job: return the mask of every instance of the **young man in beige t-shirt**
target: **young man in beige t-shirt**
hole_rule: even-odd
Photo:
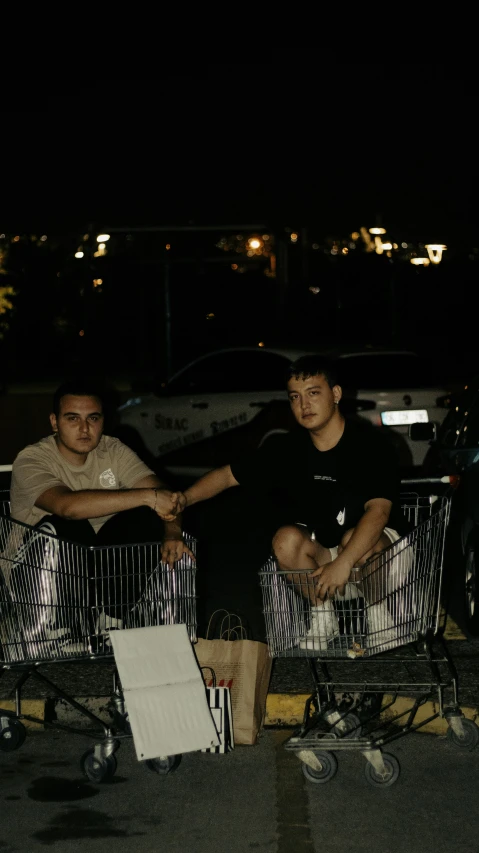
[[[168,489],[155,473],[145,465],[133,451],[117,439],[103,435],[104,417],[102,400],[99,392],[83,381],[64,383],[55,393],[50,421],[54,434],[27,447],[19,453],[13,464],[10,500],[12,518],[64,539],[86,545],[116,545],[147,542],[161,542],[161,557],[171,568],[185,553],[194,556],[183,541],[181,520],[176,516],[178,495]],[[126,590],[120,590],[121,579],[109,579],[107,597],[118,606],[122,594],[130,602],[142,592],[133,574]],[[117,606],[114,614],[121,615]]]

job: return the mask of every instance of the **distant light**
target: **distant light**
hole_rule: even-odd
[[[427,249],[428,255],[431,262],[435,264],[441,263],[443,251],[447,249],[446,245],[442,244],[426,244],[425,248]]]
[[[79,331],[79,336],[83,336],[85,335],[85,331],[83,329]]]
[[[393,247],[392,243],[388,242],[384,243],[382,243],[382,247],[384,251],[391,251]]]
[[[375,235],[381,235],[386,233],[386,229],[381,227],[371,227],[373,228],[369,228],[369,233]]]
[[[206,319],[208,320],[216,318],[214,313],[210,313],[206,315]]]
[[[106,246],[104,242],[100,242],[98,246],[98,249],[102,251],[105,250]]]
[[[431,263],[430,262],[429,258],[419,257],[414,257],[416,258],[411,258],[410,261],[413,265],[422,265],[427,266]]]
[[[43,242],[45,242],[48,238],[47,239],[47,235],[43,235],[40,237],[40,241]]]
[[[262,246],[262,241],[256,237],[253,237],[248,240],[248,244],[249,249],[257,250],[258,249]]]
[[[317,243],[313,243],[312,245],[312,249],[314,250],[318,250],[319,248],[319,244]]]
[[[18,235],[14,236],[13,241],[13,242],[17,242],[20,241],[20,237],[21,236]]]
[[[169,244],[168,242],[165,246],[166,251],[167,250],[170,250],[171,246],[170,242]]]
[[[93,279],[94,288],[102,285],[103,281],[103,279],[99,278],[95,278],[97,279]]]
[[[107,242],[110,238],[110,235],[108,234],[99,234],[96,238],[97,242],[99,243],[103,243]]]
[[[263,343],[262,341],[258,343],[259,348],[260,347],[264,347],[265,346],[264,341]]]
[[[237,270],[238,268],[238,264],[234,263],[230,265],[232,270]]]
[[[83,258],[84,256],[84,252],[81,250],[77,250],[79,251],[75,252],[75,258]]]
[[[343,255],[347,255],[349,251],[350,250],[346,247],[343,247],[342,252]]]
[[[320,288],[317,286],[310,286],[309,289],[313,294],[317,294],[320,292]]]
[[[352,232],[351,236],[352,240],[358,240],[360,235],[359,232],[355,231],[356,232]]]
[[[270,240],[270,235],[268,234],[263,234],[262,237],[262,239],[266,242]]]
[[[408,246],[409,245],[405,242],[402,242],[401,245],[402,248],[406,249]]]
[[[298,235],[295,231],[290,234],[290,238],[291,242],[296,243],[298,239]]]

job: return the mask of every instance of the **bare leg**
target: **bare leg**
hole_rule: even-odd
[[[287,578],[301,593],[304,597],[309,599],[314,606],[319,602],[315,592],[314,579],[309,579],[308,574],[331,560],[330,551],[315,540],[311,540],[308,531],[295,525],[289,525],[281,528],[277,531],[273,539],[272,546],[280,570],[288,573]]]
[[[386,548],[391,545],[391,541],[387,535],[383,533],[374,547],[364,555],[361,559],[357,561],[357,568],[360,570],[353,573],[354,580],[360,582],[359,587],[367,600],[372,603],[384,597],[387,586],[387,578],[383,577],[383,573],[379,567],[379,561],[373,560],[365,567],[366,562],[376,554],[380,553]],[[354,529],[349,529],[344,535],[338,548],[338,554],[343,549],[353,534]]]
[[[299,638],[299,647],[316,652],[327,650],[329,641],[339,634],[339,625],[332,600],[320,601],[315,593],[315,579],[310,577],[312,571],[331,560],[330,550],[311,538],[309,534],[304,528],[294,525],[279,528],[273,539],[273,549],[280,569],[287,573],[286,578],[308,603],[304,608],[305,626],[305,634]]]

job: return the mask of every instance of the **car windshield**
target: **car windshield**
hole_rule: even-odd
[[[378,389],[401,389],[442,387],[443,383],[436,374],[431,362],[425,358],[412,354],[390,353],[366,353],[352,356],[345,356],[339,359],[339,367],[340,383],[343,388]]]
[[[252,351],[225,351],[209,355],[188,366],[168,383],[166,390],[167,394],[198,394],[244,392],[264,390],[282,390],[286,394],[285,374],[289,361],[288,357],[259,349]]]

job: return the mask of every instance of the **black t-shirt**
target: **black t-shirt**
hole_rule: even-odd
[[[367,423],[346,420],[343,435],[335,447],[327,451],[319,451],[314,445],[308,432],[302,429],[272,437],[258,450],[245,455],[231,464],[232,474],[240,485],[269,494],[278,508],[280,523],[302,523],[315,532],[317,540],[326,547],[337,546],[345,531],[355,526],[365,511],[365,503],[372,498],[384,498],[393,502],[387,526],[397,530],[401,535],[407,532],[407,525],[399,503],[400,478],[397,458],[394,449],[377,428]]]

